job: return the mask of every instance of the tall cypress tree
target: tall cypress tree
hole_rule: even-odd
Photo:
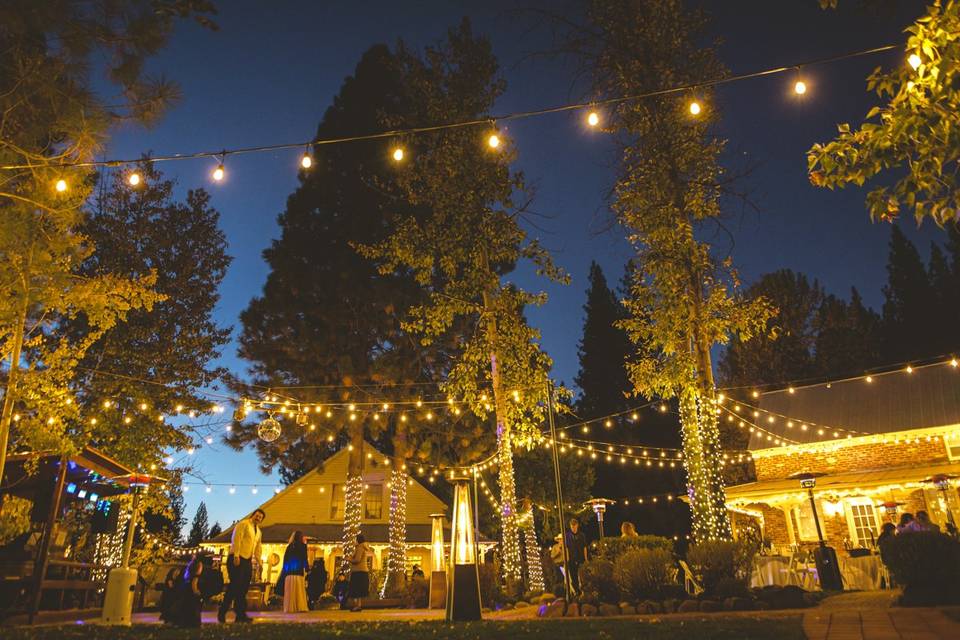
[[[585,315],[582,335],[578,348],[580,368],[575,380],[580,392],[576,405],[577,413],[585,419],[624,410],[628,405],[628,397],[633,387],[627,375],[625,363],[632,352],[632,347],[626,332],[615,324],[626,317],[625,309],[609,286],[601,268],[595,261],[590,264],[588,297],[583,308]]]
[[[887,268],[888,282],[883,289],[885,300],[882,313],[884,341],[882,357],[884,362],[891,364],[937,355],[938,344],[931,329],[931,319],[936,315],[935,298],[926,270],[915,246],[903,233],[897,224],[892,224]]]
[[[192,547],[196,546],[206,538],[208,533],[208,518],[207,509],[204,502],[201,502],[192,521],[191,528],[186,543],[188,547]]]

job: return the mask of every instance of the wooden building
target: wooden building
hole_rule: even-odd
[[[266,514],[262,527],[262,553],[263,579],[267,582],[274,581],[280,568],[279,563],[293,531],[301,530],[307,538],[309,561],[322,556],[329,575],[334,576],[340,565],[344,515],[344,492],[348,463],[348,450],[344,448],[326,460],[323,464],[280,491],[259,506]],[[368,443],[364,443],[362,476],[364,484],[361,530],[374,552],[371,570],[381,570],[387,558],[388,544],[390,490],[388,483],[391,466],[385,456]],[[407,476],[408,487],[406,501],[407,574],[415,563],[428,575],[432,569],[430,551],[432,514],[449,512],[448,506],[424,486],[417,477]],[[232,526],[212,539],[204,542],[203,546],[217,553],[227,553],[233,530]],[[482,538],[478,544],[484,552],[495,546],[493,542]],[[444,522],[445,543],[449,549],[449,522]]]
[[[816,479],[815,503],[827,542],[836,548],[871,546],[885,521],[897,522],[903,512],[927,511],[932,521],[944,529],[948,522],[960,522],[960,501],[954,476],[960,478],[960,369],[956,360],[842,381],[765,392],[740,403],[728,398],[721,405],[721,419],[737,424],[751,432],[749,448],[755,464],[756,482],[727,487],[726,496],[736,530],[748,519],[759,523],[765,536],[774,546],[811,545],[818,542],[809,495],[790,474],[805,472],[824,474]]]

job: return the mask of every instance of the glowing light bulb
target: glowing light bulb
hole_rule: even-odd
[[[599,114],[595,111],[591,111],[587,117],[587,124],[592,127],[596,127],[599,124],[600,120]]]
[[[494,133],[489,136],[487,140],[487,144],[491,149],[495,149],[499,147],[501,141],[498,135]]]
[[[797,80],[794,86],[795,94],[801,95],[805,94],[807,90],[807,86],[803,80]]]
[[[221,162],[214,171],[212,175],[213,180],[218,181],[218,182],[223,180],[225,176],[225,169],[223,164]]]
[[[300,164],[302,168],[307,169],[311,168],[313,163],[312,157],[306,152],[301,158]]]
[[[696,101],[692,101],[689,105],[689,113],[695,116],[700,114],[702,109],[700,104]]]
[[[56,191],[61,193],[66,191],[68,186],[66,181],[64,179],[60,179],[56,182],[55,187]]]
[[[918,54],[914,53],[908,57],[908,62],[913,69],[916,70],[918,69],[922,62],[921,58]]]
[[[394,161],[399,162],[403,160],[405,155],[403,148],[397,147],[392,151],[392,157]]]
[[[138,186],[141,181],[141,177],[139,173],[135,172],[129,174],[128,178],[127,178],[129,185],[134,186]]]

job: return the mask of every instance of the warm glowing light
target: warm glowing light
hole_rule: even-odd
[[[501,142],[499,136],[494,133],[489,136],[487,140],[487,144],[491,149],[495,149],[499,147]]]
[[[405,153],[403,149],[397,146],[392,153],[392,157],[394,161],[399,162],[403,160]]]
[[[135,172],[128,175],[128,183],[132,186],[138,186],[141,181],[141,177],[139,173]]]
[[[912,373],[913,371],[913,367],[908,365],[906,368],[906,372],[908,373]]]
[[[794,86],[795,94],[802,95],[806,93],[807,88],[806,83],[801,80],[797,80]]]
[[[312,157],[306,153],[302,156],[300,164],[302,168],[307,169],[311,168],[313,163]]]
[[[700,104],[696,101],[692,101],[689,105],[689,113],[695,116],[700,114],[702,109]]]
[[[213,172],[212,176],[213,180],[218,181],[222,181],[225,176],[225,169],[223,164],[221,162]]]
[[[918,54],[914,53],[908,57],[908,62],[913,69],[916,70],[918,69],[922,62],[921,58]]]
[[[872,376],[866,376],[865,380],[867,381],[865,382],[872,383],[873,381],[873,380]]]
[[[587,122],[590,127],[595,127],[599,124],[600,120],[599,114],[595,111],[591,111],[587,117]]]
[[[950,363],[952,367],[957,368],[960,363],[956,358],[955,358],[951,360]]]
[[[60,179],[56,182],[55,187],[56,191],[61,193],[66,191],[68,186],[66,181],[64,179]]]

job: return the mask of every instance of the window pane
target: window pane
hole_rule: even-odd
[[[383,484],[371,484],[364,490],[364,519],[382,519],[383,495]]]
[[[344,484],[333,484],[331,490],[330,520],[342,520],[344,516]]]

